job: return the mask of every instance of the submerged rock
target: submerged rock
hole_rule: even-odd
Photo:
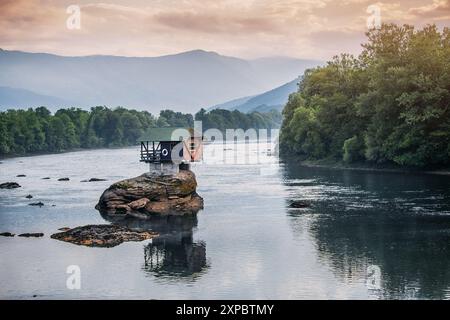
[[[113,247],[127,241],[142,241],[156,237],[158,234],[154,232],[137,230],[130,229],[126,227],[114,225],[89,225],[77,227],[63,232],[52,234],[50,238],[81,245],[92,247]]]
[[[153,215],[193,215],[203,208],[203,200],[196,192],[197,183],[194,172],[187,170],[181,170],[179,173],[171,175],[160,175],[152,173],[146,173],[140,176],[115,183],[108,188],[102,195],[95,208],[103,213],[113,215],[127,215],[139,218],[147,218]]]
[[[296,201],[292,201],[289,205],[290,208],[308,208],[312,205],[310,203],[305,201],[299,200],[294,200]]]
[[[44,206],[44,203],[43,203],[39,201],[40,202],[36,202],[30,203],[27,205],[33,206],[37,206],[41,207]]]
[[[29,199],[33,198],[33,196],[29,194],[29,196],[28,194],[25,198]]]
[[[0,189],[12,189],[21,187],[18,183],[14,182],[4,182],[6,183],[1,183],[0,185]]]
[[[22,237],[42,237],[45,235],[42,233],[22,233],[24,234],[20,234],[17,236]]]
[[[69,181],[70,179],[66,177],[64,178],[59,178],[58,181]]]
[[[14,237],[15,235],[15,234],[8,232],[2,232],[4,233],[0,233],[0,236],[10,237]]]
[[[91,178],[88,180],[83,180],[80,182],[96,182],[103,181],[107,181],[107,179],[97,178]]]
[[[92,182],[103,181],[107,181],[107,179],[99,178],[90,178],[88,182]]]
[[[58,228],[59,231],[67,231],[71,229],[72,228],[66,227],[61,227],[63,228]]]
[[[44,180],[48,180],[52,178],[49,177],[48,177],[41,178]]]
[[[20,174],[15,177],[26,177],[26,175],[24,174]]]

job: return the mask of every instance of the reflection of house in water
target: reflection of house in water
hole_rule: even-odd
[[[192,234],[186,234],[181,233],[173,235],[166,235],[153,239],[152,243],[148,244],[144,249],[145,259],[145,270],[153,273],[157,276],[168,276],[181,277],[190,276],[200,272],[206,267],[206,246],[204,242],[194,242]]]
[[[158,277],[181,278],[194,278],[207,268],[206,249],[206,243],[202,241],[193,241],[193,230],[197,225],[197,216],[176,216],[154,217],[148,220],[142,220],[130,218],[114,218],[104,215],[104,218],[116,224],[123,225],[132,228],[147,230],[158,232],[161,236],[152,239],[150,243],[144,247],[144,261],[143,270]]]

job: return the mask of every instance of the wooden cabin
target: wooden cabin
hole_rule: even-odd
[[[191,162],[197,162],[201,161],[203,152],[203,138],[201,133],[197,132],[192,128],[166,127],[161,128],[151,128],[144,133],[139,139],[140,145],[140,161],[150,164],[150,171],[172,172],[176,172],[180,169],[189,169]]]

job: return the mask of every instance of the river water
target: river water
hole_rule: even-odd
[[[376,173],[304,167],[294,163],[283,163],[266,151],[257,148],[249,153],[260,158],[259,164],[201,163],[192,166],[198,181],[198,193],[204,198],[205,208],[194,218],[163,219],[152,223],[143,223],[134,220],[117,222],[155,230],[161,233],[160,238],[143,242],[128,242],[113,248],[89,248],[51,239],[50,235],[62,227],[74,227],[89,224],[109,223],[93,208],[102,192],[114,181],[138,175],[147,170],[147,165],[138,162],[138,148],[84,151],[59,154],[7,159],[0,164],[0,182],[17,181],[23,187],[11,190],[0,190],[0,232],[45,232],[44,238],[0,237],[0,299],[78,299],[82,298],[131,299],[445,299],[450,297],[450,178],[445,176],[391,173]],[[66,282],[70,274],[65,272],[70,265],[78,266],[81,273],[81,289],[68,289]],[[288,205],[295,200],[300,200],[307,204],[307,208],[291,209]],[[104,182],[80,182],[93,177],[108,179]],[[31,207],[28,202],[43,201],[44,207]],[[70,181],[56,181],[63,177],[69,177]],[[30,201],[24,197],[29,194],[34,196]],[[21,173],[27,177],[15,177]]]

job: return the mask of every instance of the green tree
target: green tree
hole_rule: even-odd
[[[363,53],[356,59],[349,55],[343,55],[336,57],[325,66],[316,68],[306,72],[299,88],[299,92],[291,96],[283,112],[284,117],[281,135],[281,151],[285,153],[295,153],[307,158],[327,158],[342,159],[348,162],[363,160],[380,163],[394,163],[399,165],[420,167],[449,165],[450,135],[450,70],[449,29],[445,28],[441,33],[436,26],[430,25],[420,30],[416,30],[411,25],[399,26],[392,24],[385,24],[379,29],[373,29],[367,33],[368,41],[363,46]]]

